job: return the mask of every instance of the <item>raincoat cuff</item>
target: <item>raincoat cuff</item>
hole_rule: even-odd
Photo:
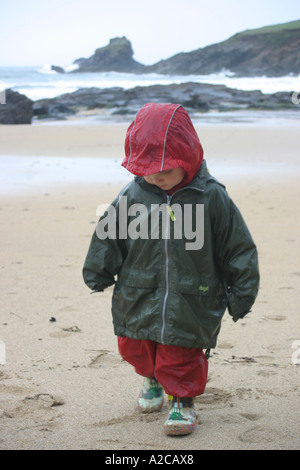
[[[237,322],[238,320],[243,318],[249,313],[254,301],[253,300],[250,296],[240,297],[234,295],[234,294],[230,293],[228,299],[228,308],[229,312],[232,317],[234,322]]]

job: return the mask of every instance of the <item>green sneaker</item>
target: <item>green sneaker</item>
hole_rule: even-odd
[[[169,412],[168,417],[164,425],[165,434],[170,435],[186,435],[192,433],[194,429],[196,422],[196,413],[194,405],[193,398],[187,398],[169,397],[170,408]]]
[[[145,378],[138,400],[138,406],[141,412],[147,413],[155,411],[159,411],[163,405],[164,397],[164,392],[163,387],[159,384],[155,378]]]

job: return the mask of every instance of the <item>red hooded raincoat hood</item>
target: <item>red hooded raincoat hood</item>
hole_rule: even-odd
[[[178,104],[148,103],[142,107],[129,127],[126,134],[125,143],[125,157],[121,165],[136,176],[146,176],[166,170],[181,167],[185,170],[185,178],[173,191],[191,182],[194,177],[200,168],[203,160],[203,150],[196,132],[189,116],[185,109]]]

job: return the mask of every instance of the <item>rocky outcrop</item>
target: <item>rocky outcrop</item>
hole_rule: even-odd
[[[140,73],[144,71],[146,67],[133,59],[133,50],[130,41],[124,37],[116,38],[111,39],[108,45],[102,48],[98,48],[90,58],[81,58],[74,61],[74,64],[78,65],[76,72],[103,72],[107,71],[124,72]]]
[[[192,83],[157,85],[127,89],[116,87],[103,89],[95,88],[83,88],[69,94],[65,94],[55,98],[40,100],[34,103],[34,115],[39,118],[63,119],[73,114],[88,110],[104,109],[113,114],[135,114],[146,102],[181,103],[190,113],[197,112],[261,109],[269,110],[288,109],[296,110],[291,100],[290,93],[284,92],[272,94],[264,94],[259,91],[245,91],[234,89],[221,85],[216,85]]]
[[[1,100],[0,107],[0,124],[30,124],[32,119],[33,111],[33,103],[30,99],[23,95],[17,92],[7,89],[3,94],[5,99]]]
[[[88,72],[102,72],[111,71],[133,73],[155,73],[173,75],[188,75],[192,74],[201,75],[222,72],[225,68],[238,76],[275,76],[296,75],[300,74],[300,20],[283,24],[245,31],[237,34],[225,41],[186,53],[179,53],[165,60],[160,61],[151,66],[146,66],[133,59],[133,51],[130,41],[125,37],[111,39],[107,46],[97,49],[91,57],[78,59],[73,62],[78,65],[78,70],[69,73]]]
[[[300,21],[246,31],[237,34],[225,41],[196,50],[189,53],[180,53],[166,60],[158,62],[147,70],[162,74],[181,74],[185,75],[196,74],[206,74],[217,73],[223,70],[229,70],[237,76],[275,76],[296,75],[300,74]]]
[[[65,73],[65,72],[64,68],[60,66],[52,65],[51,68],[51,70],[56,72],[59,73]]]

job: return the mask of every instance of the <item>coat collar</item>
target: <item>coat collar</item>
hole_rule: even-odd
[[[206,160],[203,161],[199,170],[194,178],[190,183],[173,193],[175,195],[179,191],[186,189],[192,189],[200,191],[205,191],[206,187],[209,182],[214,182],[220,184],[214,177],[210,175],[207,165]],[[157,194],[166,194],[166,192],[157,187],[146,182],[144,178],[139,176],[135,176],[135,181],[141,188],[147,191],[153,192]]]

